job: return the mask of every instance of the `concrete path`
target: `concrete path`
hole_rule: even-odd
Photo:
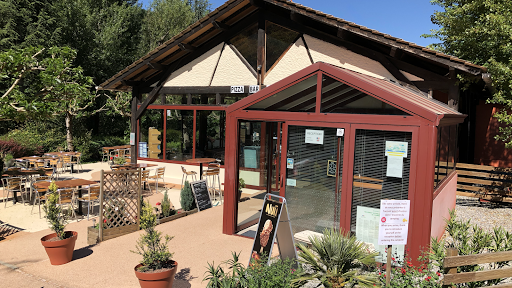
[[[87,226],[92,225],[90,221],[84,220],[67,225],[67,230],[74,230],[79,234],[75,249],[73,261],[67,264],[59,266],[51,266],[39,239],[51,232],[47,230],[31,233],[22,232],[15,234],[0,242],[0,271],[1,287],[106,287],[140,287],[133,271],[135,265],[141,260],[140,256],[129,251],[134,249],[137,240],[143,231],[136,232],[106,241],[94,246],[87,246],[86,241]],[[241,262],[245,265],[248,261],[253,240],[237,236],[230,236],[222,234],[222,207],[219,206],[166,223],[157,226],[158,230],[175,237],[169,244],[170,251],[175,253],[173,259],[178,262],[178,271],[175,282],[174,287],[205,287],[207,282],[202,282],[208,262],[218,264],[231,258],[231,251],[241,252]]]

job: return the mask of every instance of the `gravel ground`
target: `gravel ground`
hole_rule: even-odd
[[[495,227],[501,226],[507,231],[512,232],[512,204],[506,203],[479,202],[479,199],[469,197],[457,196],[456,203],[456,219],[465,221],[469,219],[471,224],[475,224],[487,231],[491,231]]]

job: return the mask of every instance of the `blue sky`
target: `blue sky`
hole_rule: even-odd
[[[439,27],[431,23],[430,16],[441,7],[432,5],[429,0],[340,0],[299,0],[295,2],[312,8],[367,27],[417,44],[422,46],[426,46],[436,41],[435,39],[420,38],[421,34],[429,34],[431,29],[436,29]],[[227,1],[221,0],[210,0],[212,11]],[[145,5],[152,0],[140,0]]]

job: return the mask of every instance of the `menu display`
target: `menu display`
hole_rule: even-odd
[[[198,211],[202,211],[204,210],[212,207],[212,205],[207,185],[206,180],[202,180],[198,181],[192,182],[190,184],[195,198],[198,209]]]
[[[279,219],[281,215],[282,203],[266,198],[264,204],[261,214],[255,239],[251,255],[251,259],[252,258],[259,260],[264,253],[270,257],[273,246],[275,236]]]

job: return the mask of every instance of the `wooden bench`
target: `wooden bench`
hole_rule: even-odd
[[[456,169],[458,174],[457,187],[457,195],[473,197],[494,202],[507,202],[512,203],[512,169],[489,166],[458,163]]]
[[[452,287],[453,284],[457,284],[470,282],[492,280],[502,278],[512,277],[512,267],[481,271],[457,273],[457,267],[461,266],[491,263],[497,262],[512,261],[512,251],[511,251],[477,254],[478,255],[468,255],[458,256],[458,249],[449,248],[447,251],[447,257],[445,257],[443,264],[445,271],[444,270],[443,288]],[[497,288],[512,287],[512,282],[499,285],[491,286]]]

